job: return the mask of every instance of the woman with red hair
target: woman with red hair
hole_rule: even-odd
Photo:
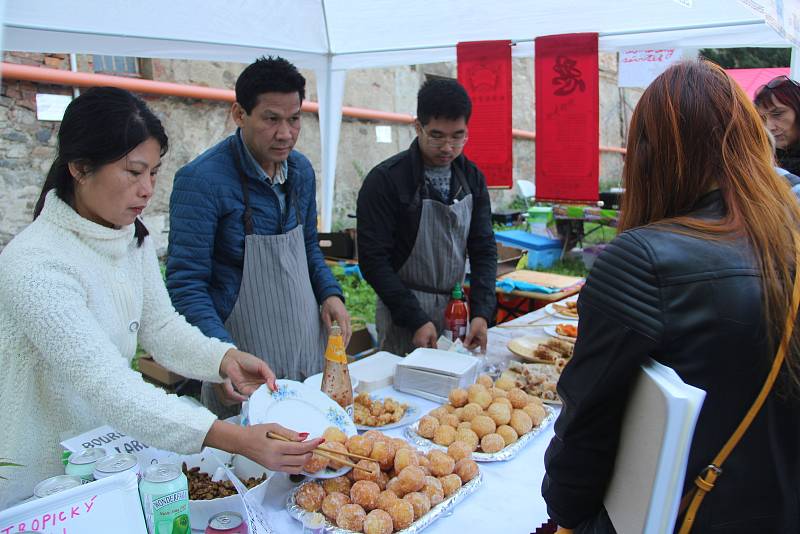
[[[692,527],[694,533],[800,532],[800,424],[800,329],[792,328],[796,311],[793,295],[797,254],[795,234],[800,225],[800,210],[785,180],[774,171],[767,134],[752,103],[720,67],[703,60],[672,65],[646,89],[632,117],[624,175],[625,192],[618,235],[596,261],[579,298],[579,334],[573,356],[557,386],[564,404],[545,458],[546,473],[542,488],[550,516],[563,528],[581,532],[615,532],[602,503],[613,470],[622,422],[632,385],[642,364],[650,357],[674,369],[684,381],[707,392],[691,444],[684,493],[694,489],[696,476],[706,469],[736,429],[762,390],[768,393],[763,406],[726,461],[722,473],[697,510]],[[778,362],[775,386],[766,381],[774,362]]]
[[[800,84],[784,75],[775,78],[757,90],[754,101],[757,110],[766,127],[775,139],[777,165],[795,175],[800,175]]]

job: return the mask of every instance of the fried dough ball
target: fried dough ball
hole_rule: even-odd
[[[518,409],[522,408],[528,404],[528,397],[526,392],[519,388],[514,388],[508,391],[508,397],[511,403],[513,408]]]
[[[480,404],[474,403],[468,403],[464,408],[461,418],[462,421],[469,422],[476,416],[482,414],[483,410]]]
[[[489,389],[493,387],[494,383],[492,379],[489,375],[485,374],[481,374],[477,379],[475,383],[483,385],[485,388]]]
[[[497,387],[493,387],[489,389],[490,394],[491,394],[493,399],[502,398],[507,398],[507,394],[508,395],[506,391]]]
[[[380,495],[381,491],[377,483],[365,480],[361,480],[354,483],[350,492],[350,497],[353,503],[360,505],[367,511],[376,508],[378,496]]]
[[[397,477],[401,488],[404,494],[412,492],[419,491],[424,485],[424,477],[426,476],[420,468],[416,466],[409,466],[400,471]]]
[[[470,398],[481,391],[488,391],[486,387],[482,384],[477,383],[470,385],[467,389],[469,402],[473,402]]]
[[[445,497],[449,497],[461,488],[462,482],[459,476],[455,474],[450,474],[439,478],[442,485],[443,490]]]
[[[350,480],[351,484],[355,481],[355,475],[354,477],[356,470],[354,469],[350,469],[344,476]]]
[[[480,439],[476,433],[470,428],[461,428],[456,433],[456,440],[464,443],[471,447],[472,451],[475,451],[479,445]]]
[[[373,442],[368,437],[360,435],[354,435],[349,437],[347,441],[346,446],[349,452],[363,456],[369,456],[372,450]]]
[[[349,494],[352,483],[345,475],[333,478],[322,480],[322,486],[326,493],[338,492],[349,496]]]
[[[425,484],[422,489],[421,492],[428,496],[431,506],[435,506],[444,500],[444,491],[441,482],[436,477],[430,476],[425,476]]]
[[[542,405],[529,404],[521,409],[532,419],[533,426],[539,426],[542,422],[546,416],[546,412]]]
[[[541,406],[543,405],[543,402],[541,398],[530,394],[528,394],[528,404],[531,405],[531,404]]]
[[[447,454],[450,457],[456,462],[464,458],[472,458],[472,450],[471,446],[461,441],[455,441],[448,447]]]
[[[481,442],[481,448],[484,453],[493,453],[498,452],[505,447],[505,442],[503,438],[499,434],[495,433],[489,433],[482,437]]]
[[[393,501],[398,499],[398,496],[392,491],[387,489],[381,492],[378,497],[376,505],[378,509],[386,510]]]
[[[380,471],[380,467],[378,463],[374,461],[360,460],[357,465],[370,471],[369,473],[360,469],[353,469],[354,473],[354,481],[367,480],[377,482]]]
[[[371,511],[367,515],[363,523],[363,530],[364,534],[392,534],[394,527],[391,515],[387,512],[381,509],[375,509]]]
[[[448,413],[446,409],[442,406],[440,406],[428,412],[428,415],[436,418],[437,420]]]
[[[406,467],[410,465],[419,466],[419,460],[416,452],[412,449],[399,449],[395,455],[394,460],[394,470],[398,473]]]
[[[430,470],[431,464],[429,458],[421,454],[417,454],[419,466],[426,474],[426,475],[430,474]]]
[[[397,451],[403,448],[412,448],[410,443],[409,443],[405,440],[401,438],[392,438],[392,441],[395,447],[395,451]]]
[[[432,439],[436,430],[439,428],[440,424],[439,420],[435,417],[430,415],[426,415],[419,420],[418,427],[417,431],[420,436],[428,439]]]
[[[403,490],[401,486],[401,480],[396,476],[391,478],[387,484],[385,491],[389,491],[393,493],[400,498],[405,495],[406,491]]]
[[[484,388],[477,391],[469,396],[469,402],[477,404],[484,410],[491,404],[493,399],[491,394]]]
[[[455,464],[455,460],[445,453],[439,450],[433,450],[428,453],[428,459],[430,460],[431,468],[431,474],[438,477],[452,473]]]
[[[456,428],[457,431],[462,428],[472,429],[471,428],[471,422],[469,421],[462,421]]]
[[[335,455],[336,452],[345,453],[349,452],[344,444],[337,442],[326,442],[322,447],[328,450],[338,458],[339,458],[343,461],[349,461],[348,457],[344,455]],[[339,461],[331,459],[329,462],[329,466],[336,471],[345,465]]]
[[[393,528],[396,530],[401,530],[407,528],[414,520],[414,509],[411,503],[402,499],[398,499],[392,502],[387,511],[391,517],[393,522]]]
[[[374,447],[375,442],[379,440],[383,440],[387,438],[386,436],[379,431],[374,429],[370,429],[363,434],[363,436],[371,441]]]
[[[460,407],[455,409],[452,415],[455,415],[457,418],[458,416],[459,421],[462,421],[462,417],[464,408],[462,407]]]
[[[336,427],[327,427],[323,433],[322,437],[325,438],[326,443],[330,444],[334,442],[340,443],[344,445],[347,441],[348,437],[343,431]]]
[[[467,390],[460,388],[455,388],[450,391],[448,395],[448,399],[453,406],[457,408],[462,407],[467,404],[468,400],[468,395]]]
[[[390,477],[389,476],[386,472],[382,471],[381,470],[376,481],[381,491],[385,490],[388,483]]]
[[[370,457],[379,463],[381,469],[386,470],[391,469],[394,463],[395,452],[394,443],[390,440],[381,439],[376,441],[373,446]]]
[[[351,504],[351,500],[349,496],[339,492],[329,492],[324,498],[321,506],[322,512],[326,517],[335,522],[339,509],[346,504]]]
[[[429,498],[425,493],[419,492],[413,492],[405,495],[403,499],[411,503],[414,511],[414,519],[415,521],[427,513],[431,507],[431,503]]]
[[[459,476],[459,477],[464,485],[478,475],[479,471],[477,463],[471,459],[465,458],[460,460],[455,464],[454,473]]]
[[[337,526],[343,529],[350,530],[361,533],[366,516],[366,512],[360,505],[354,504],[347,504],[342,506],[336,516],[336,522]]]
[[[503,425],[509,423],[511,416],[511,409],[506,404],[496,402],[491,404],[487,410],[487,415],[498,425]]]
[[[494,384],[495,387],[503,390],[508,391],[516,387],[515,381],[510,378],[502,376],[496,380]]]
[[[521,436],[525,434],[531,430],[533,426],[532,418],[526,413],[524,411],[514,409],[511,416],[510,426]]]
[[[450,404],[446,404],[442,406],[448,414],[453,413],[456,407]]]
[[[455,428],[448,425],[442,425],[435,431],[433,439],[434,443],[445,446],[448,446],[455,440],[456,432]]]
[[[445,425],[450,426],[454,428],[457,427],[460,422],[460,418],[453,413],[452,414],[448,414],[442,417],[440,421],[441,425]]]
[[[502,437],[505,444],[507,446],[517,441],[518,437],[517,433],[511,426],[507,425],[502,425],[497,428],[496,433]]]
[[[308,473],[315,473],[324,469],[328,466],[330,459],[317,455],[315,452],[308,461],[304,464],[303,470]]]
[[[480,439],[487,434],[494,433],[496,429],[496,424],[491,417],[484,415],[474,417],[471,423],[471,429]]]
[[[513,407],[510,400],[506,397],[498,397],[494,399],[493,400],[493,404],[502,404],[506,405],[511,411]]]
[[[295,501],[300,507],[309,512],[316,512],[320,510],[325,496],[325,491],[319,483],[311,482],[302,486],[295,495]]]

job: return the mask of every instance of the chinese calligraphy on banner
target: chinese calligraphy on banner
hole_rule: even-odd
[[[469,140],[465,148],[465,155],[476,164],[485,175],[488,187],[500,187],[509,188],[513,186],[511,42],[505,40],[501,41],[467,42],[459,43],[457,47],[458,80],[465,88],[471,98],[473,107],[469,127]]]
[[[548,36],[536,38],[535,42],[536,176],[536,200],[544,200],[584,202],[597,200],[599,187],[599,96],[598,35],[593,33]]]
[[[647,87],[653,80],[670,66],[684,57],[684,51],[679,48],[665,48],[651,47],[653,48],[624,49],[619,52],[619,63],[618,86],[623,87]]]

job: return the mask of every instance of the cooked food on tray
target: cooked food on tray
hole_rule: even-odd
[[[555,365],[530,363],[510,362],[508,370],[504,371],[502,378],[512,381],[514,385],[529,394],[546,402],[561,402],[555,389],[562,370],[568,360],[562,358],[555,361]]]
[[[555,363],[561,359],[568,359],[572,357],[574,346],[574,342],[566,339],[547,337],[524,336],[512,339],[508,344],[508,347],[511,352],[521,357],[538,362],[547,363]]]
[[[402,404],[388,396],[382,400],[374,400],[365,392],[361,392],[354,400],[354,422],[359,425],[378,427],[388,425],[400,421],[403,417],[408,407],[408,404]]]
[[[563,315],[571,317],[578,318],[577,301],[568,301],[562,304],[558,303],[553,303],[553,309],[559,313]]]
[[[557,334],[563,336],[573,338],[577,338],[578,329],[577,325],[566,323],[561,323],[556,326],[555,330]]]
[[[189,495],[189,500],[209,500],[238,494],[233,485],[229,480],[219,481],[213,481],[211,476],[207,473],[201,472],[199,467],[187,468],[186,463],[182,463],[182,469],[187,478]],[[248,489],[253,488],[266,480],[267,476],[265,474],[258,478],[251,477],[242,481]]]

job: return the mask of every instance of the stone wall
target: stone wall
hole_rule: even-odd
[[[35,93],[71,94],[72,88],[3,79],[0,100],[0,209],[0,248],[31,221],[31,213],[46,173],[54,157],[58,123],[36,120]],[[162,121],[170,138],[170,150],[165,158],[154,198],[145,214],[145,219],[160,248],[165,247],[168,203],[172,180],[176,170],[235,129],[227,103],[145,95],[145,99]],[[334,205],[334,228],[344,228],[356,225],[347,215],[355,213],[355,203],[361,180],[374,165],[407,147],[415,135],[411,125],[391,124],[391,143],[377,143],[374,126],[387,124],[344,117],[340,134]],[[416,91],[427,75],[456,77],[455,63],[349,71],[343,105],[414,114],[416,107]],[[231,89],[244,65],[236,63],[163,60],[141,60],[142,76],[156,80]],[[628,120],[639,92],[621,91],[616,87],[616,56],[605,54],[600,57],[601,145],[622,146]],[[535,119],[533,109],[533,60],[515,58],[513,68],[513,126],[533,132]],[[321,183],[319,120],[315,114],[303,114],[303,126],[297,148],[309,157],[318,175],[318,199]],[[514,139],[514,178],[534,179],[534,144],[528,140]],[[4,52],[4,61],[64,69],[69,69],[69,57],[64,54],[36,54]],[[621,175],[622,158],[617,154],[601,153],[601,183],[616,185]],[[514,199],[517,191],[492,191],[493,205],[500,209]],[[307,99],[317,101],[314,72],[303,72],[307,79]],[[92,72],[91,56],[78,56],[79,71]]]

